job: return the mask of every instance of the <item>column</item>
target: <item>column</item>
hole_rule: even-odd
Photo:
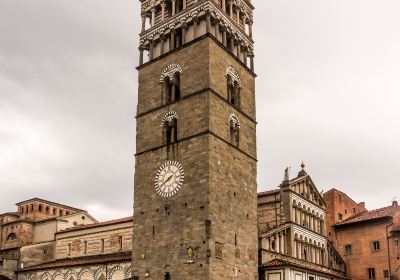
[[[234,38],[232,35],[230,38],[230,49],[233,53],[234,47]]]
[[[271,239],[269,238],[267,238],[267,246],[266,250],[271,250]]]
[[[140,56],[139,59],[139,65],[142,65],[143,63],[143,51],[144,53],[143,47],[139,47]]]
[[[282,253],[281,249],[282,247],[282,237],[281,233],[278,233],[277,238],[278,239],[277,250],[278,253]]]
[[[175,15],[175,11],[176,9],[175,8],[176,4],[176,0],[172,0],[172,16]]]
[[[166,5],[164,1],[162,1],[161,6],[162,10],[161,15],[161,19],[164,20],[165,18],[165,9]]]
[[[155,14],[156,10],[154,6],[151,10],[152,16],[151,21],[151,25],[154,26],[155,24]]]
[[[146,17],[145,15],[142,15],[142,25],[141,32],[144,32],[145,31],[145,27]]]
[[[174,78],[172,81],[171,99],[171,103],[175,101],[176,91],[176,82]]]
[[[208,13],[207,12],[206,19],[206,33],[210,33],[211,29],[211,15]]]
[[[254,55],[253,53],[250,57],[250,68],[254,73]]]
[[[250,20],[249,27],[249,37],[252,38],[253,38],[253,36],[252,23]]]
[[[293,257],[297,257],[297,241],[298,240],[294,239],[292,249],[292,255]]]
[[[187,0],[183,0],[183,9],[186,9],[187,4]]]
[[[164,34],[161,34],[160,37],[160,55],[163,55],[165,51],[164,48],[165,41],[165,37]]]
[[[171,29],[170,36],[170,50],[176,49],[175,48],[175,30],[173,29]]]
[[[242,22],[243,26],[243,30],[246,31],[246,17],[247,16],[243,15]]]
[[[237,44],[237,58],[240,59],[240,55],[241,47],[240,41],[238,41]]]
[[[226,0],[222,0],[222,9],[225,13],[226,11]]]
[[[281,246],[280,250],[281,254],[285,254],[285,234],[283,233],[282,232],[280,237],[281,239],[281,243],[280,241]]]
[[[230,17],[232,18],[233,16],[233,0],[229,0]]]
[[[196,15],[193,19],[193,25],[194,39],[198,38],[197,37],[198,22],[198,18]]]
[[[153,41],[150,41],[149,57],[149,60],[152,60],[154,56],[154,45]]]
[[[182,30],[182,45],[186,43],[186,35],[187,25],[185,21],[183,24],[182,22],[182,28],[181,26]]]
[[[222,43],[226,48],[227,46],[226,34],[226,30],[225,26],[222,26]]]

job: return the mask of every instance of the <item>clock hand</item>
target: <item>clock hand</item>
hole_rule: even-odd
[[[173,175],[170,175],[170,177],[168,177],[164,183],[160,186],[160,188],[164,186],[165,184],[171,180],[172,177],[173,179]]]

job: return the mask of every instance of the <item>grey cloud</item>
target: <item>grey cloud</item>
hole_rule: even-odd
[[[0,212],[13,210],[12,203],[31,197],[37,196],[87,209],[100,220],[131,214],[135,141],[135,116],[137,97],[137,73],[134,67],[138,63],[139,1],[118,0],[112,2],[104,0],[87,0],[72,2],[47,0],[29,1],[2,0],[0,5],[0,183],[3,193],[0,197]],[[397,28],[400,24],[397,14],[400,4],[394,0],[379,3],[371,0],[338,1],[294,0],[266,1],[253,1],[255,8],[256,71],[258,75],[257,84],[259,183],[260,190],[277,186],[282,179],[284,167],[291,165],[293,175],[298,171],[301,160],[305,160],[307,170],[322,190],[338,187],[360,201],[365,200],[370,208],[386,205],[398,194],[400,143],[399,82],[400,66],[400,37]]]

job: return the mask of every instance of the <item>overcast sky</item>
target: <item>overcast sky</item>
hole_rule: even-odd
[[[76,1],[56,0],[0,0],[0,213],[15,210],[14,203],[33,197],[39,197],[85,209],[100,220],[129,216],[132,212],[132,202],[135,142],[135,119],[137,96],[138,37],[140,22],[138,0],[82,0]],[[282,181],[284,167],[291,166],[293,176],[297,174],[301,160],[305,161],[307,170],[321,191],[335,187],[347,193],[357,201],[365,201],[369,209],[389,205],[394,196],[400,199],[400,18],[398,14],[400,4],[399,0],[254,0],[256,53],[258,129],[258,179],[260,191],[273,188]]]

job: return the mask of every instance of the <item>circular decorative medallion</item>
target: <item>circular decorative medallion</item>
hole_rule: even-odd
[[[160,196],[165,197],[170,197],[174,195],[179,191],[182,186],[184,177],[184,172],[183,168],[179,162],[175,161],[167,161],[160,167],[155,178],[155,187],[156,191]]]

